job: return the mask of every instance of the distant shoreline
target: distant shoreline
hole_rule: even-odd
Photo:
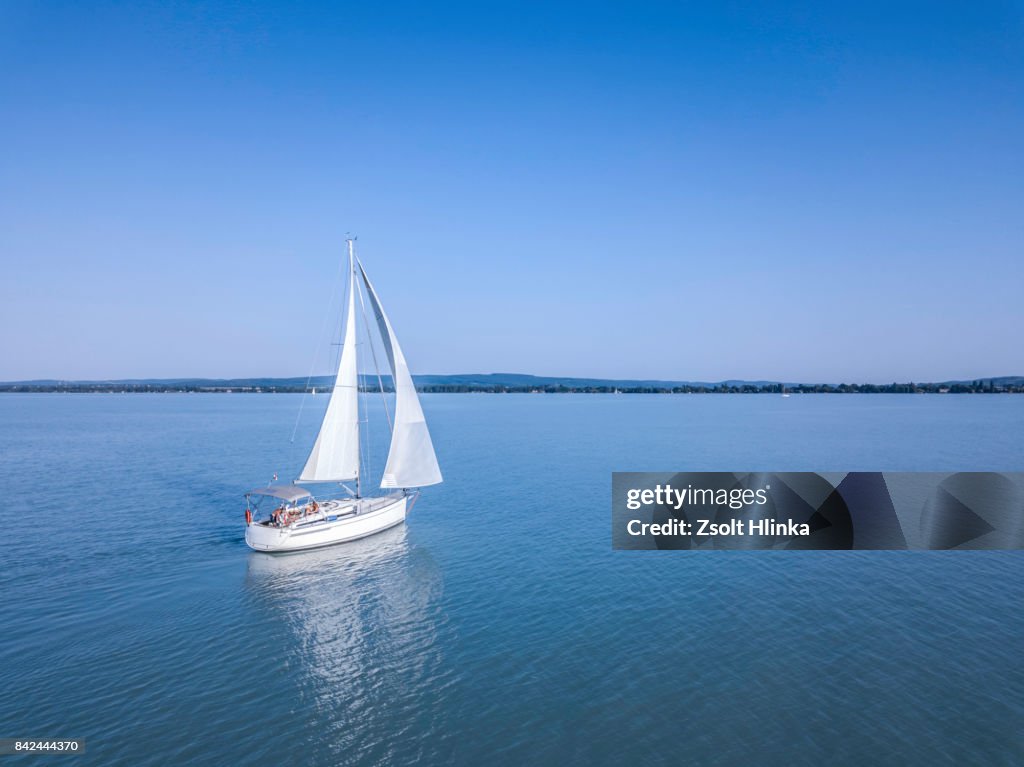
[[[868,384],[789,384],[724,382],[719,384],[640,385],[636,386],[551,384],[525,385],[459,383],[444,384],[434,383],[416,385],[420,393],[497,394],[802,394],[817,393],[840,394],[969,394],[1024,393],[1024,380],[1016,378],[995,378],[969,382]],[[331,385],[303,386],[267,384],[228,384],[117,382],[86,382],[46,383],[27,382],[0,384],[0,393],[68,393],[72,394],[121,393],[137,394],[172,393],[264,394],[269,393],[324,393],[331,390]],[[364,386],[363,391],[379,391],[378,386]],[[390,386],[385,386],[385,392],[394,391]]]

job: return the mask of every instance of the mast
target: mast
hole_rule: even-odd
[[[346,240],[349,260],[350,306],[348,320],[349,324],[354,326],[355,316],[354,305],[354,292],[357,288],[356,281],[354,249],[354,238],[347,235]],[[361,471],[355,476],[356,488],[356,493],[355,495],[357,499],[361,497]],[[358,367],[356,367],[356,414],[358,419],[358,404],[359,390]],[[358,438],[357,439],[357,454],[359,453]]]

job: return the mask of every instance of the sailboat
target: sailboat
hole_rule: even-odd
[[[303,469],[292,484],[272,484],[246,493],[246,543],[256,551],[279,552],[311,549],[359,539],[401,524],[418,496],[418,488],[443,482],[436,455],[409,368],[390,322],[361,262],[355,256],[353,239],[348,239],[348,294],[342,347],[335,382],[318,434]],[[384,406],[391,429],[391,443],[378,494],[363,495],[360,441],[359,384],[355,303],[358,297],[366,317],[361,285],[369,299],[390,368],[395,393],[393,418]],[[258,519],[260,503],[269,499],[275,507],[267,518]],[[307,485],[328,487],[326,493],[314,492]],[[377,370],[377,382],[383,394],[383,380]]]
[[[786,387],[784,383],[782,385],[782,398],[786,398],[790,397],[790,394],[786,391]]]

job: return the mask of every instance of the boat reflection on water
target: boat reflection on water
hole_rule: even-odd
[[[437,730],[433,702],[444,693],[446,672],[439,635],[449,630],[441,606],[442,581],[438,567],[425,549],[409,544],[405,525],[341,546],[290,554],[250,553],[245,586],[260,609],[266,609],[268,630],[262,638],[254,638],[255,665],[267,664],[256,676],[285,674],[291,684],[298,684],[302,710],[281,711],[276,722],[301,740],[316,741],[316,748],[350,760],[357,754],[371,762],[397,757],[397,731],[411,726],[427,733]]]

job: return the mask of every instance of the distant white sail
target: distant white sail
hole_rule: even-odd
[[[355,307],[355,273],[350,252],[350,284],[344,340],[338,372],[327,410],[314,446],[298,480],[309,482],[355,480],[359,474],[360,458],[358,404],[358,378],[356,348]]]
[[[381,488],[407,488],[434,485],[443,481],[427,426],[409,369],[391,325],[383,309],[378,296],[360,262],[359,267],[376,317],[391,369],[396,394],[395,417],[391,445],[381,484]]]

